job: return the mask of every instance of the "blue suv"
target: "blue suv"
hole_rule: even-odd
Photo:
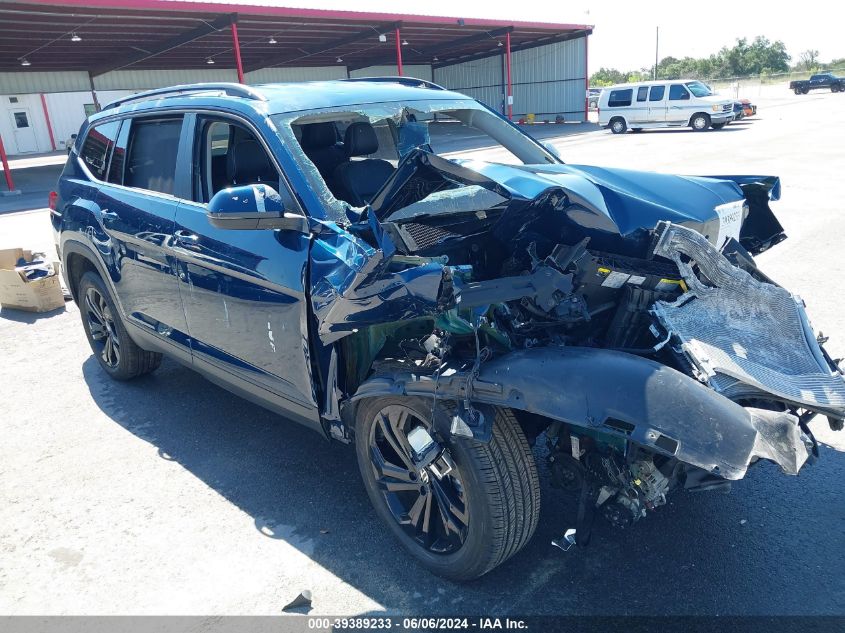
[[[228,389],[339,442],[354,444],[364,485],[385,526],[426,569],[459,581],[481,576],[519,551],[533,535],[539,517],[540,489],[533,447],[539,444],[554,486],[578,493],[579,512],[559,545],[587,544],[594,514],[626,527],[665,503],[672,489],[725,489],[763,459],[794,475],[818,449],[806,422],[819,413],[837,430],[845,417],[845,379],[811,328],[803,304],[757,269],[753,256],[786,238],[768,203],[780,195],[779,179],[766,176],[677,176],[568,164],[486,105],[419,79],[391,78],[248,87],[234,84],[200,84],[147,92],[113,102],[82,126],[61,177],[51,218],[66,280],[80,309],[85,334],[102,369],[120,381],[156,370],[164,353]]]

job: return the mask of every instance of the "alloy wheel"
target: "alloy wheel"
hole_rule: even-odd
[[[120,364],[120,343],[113,314],[104,296],[95,288],[91,287],[87,290],[85,298],[85,305],[87,326],[96,352],[108,367],[115,368]]]
[[[433,463],[422,467],[414,461],[414,452],[408,440],[408,434],[418,427],[431,431],[431,425],[410,408],[399,405],[390,405],[379,411],[371,428],[369,440],[370,465],[377,485],[394,519],[409,537],[426,550],[435,554],[453,554],[465,543],[468,534],[469,514],[464,485],[457,465],[446,474]]]

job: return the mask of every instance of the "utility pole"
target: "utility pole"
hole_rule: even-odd
[[[653,80],[657,79],[658,56],[659,38],[659,26],[657,26],[656,29],[655,55],[655,60],[653,74]]]

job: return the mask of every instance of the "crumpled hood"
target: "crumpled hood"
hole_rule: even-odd
[[[455,160],[457,164],[477,172],[503,186],[514,196],[531,200],[550,187],[560,187],[568,193],[572,201],[612,221],[603,225],[605,229],[627,235],[640,229],[651,229],[660,221],[668,221],[696,228],[719,219],[714,207],[744,199],[743,191],[735,181],[707,177],[685,176],[581,165],[543,165],[511,166],[467,160]]]
[[[446,180],[489,190],[510,201],[508,206],[517,217],[526,205],[542,206],[549,196],[564,203],[562,209],[576,236],[591,237],[593,246],[622,254],[640,252],[646,247],[655,226],[663,220],[698,231],[719,249],[732,237],[754,255],[785,239],[782,228],[769,207],[769,201],[780,197],[779,179],[769,176],[684,176],[580,165],[505,165],[469,159],[448,159],[417,149],[407,156],[371,203],[371,210],[383,222],[395,212],[418,200],[419,179],[426,183],[440,177]]]

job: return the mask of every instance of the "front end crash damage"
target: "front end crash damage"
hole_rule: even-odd
[[[446,451],[455,437],[489,438],[494,406],[513,410],[530,441],[545,440],[552,479],[561,488],[581,490],[581,504],[623,527],[665,502],[669,490],[725,488],[761,459],[776,463],[784,473],[796,475],[817,448],[806,423],[819,412],[837,429],[845,415],[845,379],[812,332],[802,303],[757,270],[752,256],[786,238],[767,203],[779,195],[778,179],[763,177],[679,177],[560,165],[514,167],[445,159],[414,149],[356,223],[323,225],[312,246],[311,293],[317,343],[324,353],[325,418],[334,436],[344,439],[353,431],[356,407],[363,399],[394,394],[455,402],[453,417],[432,438]]]

